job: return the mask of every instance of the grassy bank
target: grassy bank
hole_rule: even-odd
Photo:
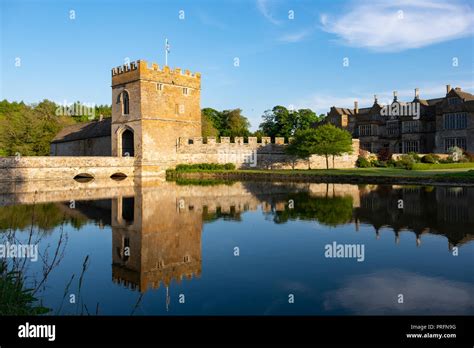
[[[435,170],[440,171],[438,170],[457,169],[474,169],[474,162],[467,162],[465,163],[438,163],[434,164],[428,163],[415,163],[413,166],[413,170]]]
[[[352,169],[331,169],[327,170],[323,169],[307,170],[206,170],[198,169],[194,171],[183,171],[167,170],[167,176],[168,180],[184,179],[201,180],[215,179],[226,180],[258,180],[273,181],[275,180],[290,181],[326,182],[341,183],[368,183],[381,184],[385,183],[416,184],[451,184],[474,185],[474,171],[467,168],[439,169],[410,170],[391,168],[354,168]]]

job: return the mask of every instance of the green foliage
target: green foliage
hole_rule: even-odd
[[[409,154],[405,154],[401,156],[400,156],[399,160],[395,162],[395,167],[410,170],[412,170],[415,163],[416,163],[413,157]]]
[[[274,221],[277,223],[284,223],[290,220],[300,219],[301,220],[315,220],[324,225],[335,226],[350,222],[352,218],[353,206],[353,200],[351,196],[339,197],[331,197],[327,196],[323,197],[312,197],[307,193],[290,194],[285,201],[292,200],[296,203],[292,209],[287,208],[283,211],[276,211]]]
[[[235,170],[235,165],[232,163],[221,164],[213,163],[201,163],[197,164],[178,164],[175,169],[176,172],[182,172],[203,171],[224,170]]]
[[[89,117],[85,115],[73,116],[74,117],[58,115],[57,111],[59,106],[53,102],[48,100],[44,100],[37,104],[28,105],[22,102],[10,102],[4,100],[0,102],[0,156],[13,156],[18,153],[24,156],[44,156],[49,155],[50,149],[50,142],[59,131],[65,126],[80,122],[90,121]],[[96,115],[102,113],[105,118],[111,115],[111,107],[106,105],[100,105],[96,107]]]
[[[440,159],[439,156],[438,156],[434,154],[426,154],[428,155],[424,155],[421,159],[421,162],[424,163],[432,163],[430,164],[438,163]]]
[[[419,163],[421,162],[421,158],[417,153],[413,152],[409,152],[407,155],[411,156],[413,160],[415,163]]]
[[[242,136],[247,136],[251,134],[249,130],[250,124],[247,118],[242,115],[242,109],[237,109],[220,111],[210,108],[205,108],[201,110],[202,126],[202,136],[206,137],[209,136],[227,136],[231,137]]]
[[[263,122],[259,125],[259,129],[267,136],[274,137],[283,137],[288,138],[294,135],[299,130],[303,130],[313,127],[311,126],[322,119],[318,117],[311,109],[289,110],[283,106],[276,106],[271,110],[266,110],[262,116]]]
[[[465,162],[461,163],[418,163],[414,164],[413,169],[414,170],[427,170],[446,169],[457,169],[470,168],[474,168],[474,163],[470,162]]]
[[[356,162],[356,166],[360,168],[367,168],[372,167],[372,163],[369,160],[362,156],[359,156]]]
[[[294,140],[292,142],[286,149],[287,153],[291,155],[295,155],[302,158],[307,158],[313,154],[325,156],[326,158],[326,166],[328,170],[329,168],[328,156],[339,156],[345,153],[352,153],[352,138],[350,133],[331,124],[325,124],[316,128],[311,128],[303,130],[298,130],[295,134]]]
[[[448,159],[452,162],[464,161],[463,160],[464,158],[463,151],[462,149],[456,146],[455,146],[448,149],[448,153],[450,153],[450,156],[449,154]]]
[[[39,301],[33,296],[33,289],[25,289],[23,278],[21,273],[16,271],[8,271],[6,264],[3,260],[0,264],[0,316],[13,315],[39,315],[48,313],[51,310],[36,303]]]
[[[44,231],[51,231],[56,227],[65,222],[69,222],[74,227],[78,229],[87,222],[87,219],[83,217],[71,215],[72,216],[65,216],[64,211],[60,208],[59,203],[39,203],[34,205],[9,205],[0,207],[0,232],[3,232],[29,229],[32,225]]]

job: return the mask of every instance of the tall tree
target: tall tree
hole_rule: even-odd
[[[221,135],[233,137],[238,136],[248,136],[250,133],[249,128],[250,124],[247,118],[241,114],[243,110],[239,109],[235,109],[231,110],[226,110],[222,111],[222,117],[224,125],[225,125],[222,131]]]
[[[352,153],[352,138],[350,133],[331,124],[326,124],[319,127],[296,131],[294,139],[287,149],[288,153],[295,154],[299,157],[308,159],[313,154],[324,156],[326,160],[326,168],[329,169],[329,156],[339,156],[345,153]]]

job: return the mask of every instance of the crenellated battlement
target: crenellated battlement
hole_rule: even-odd
[[[183,70],[178,67],[172,69],[168,66],[164,66],[161,69],[160,66],[154,62],[149,65],[145,60],[138,60],[130,63],[115,67],[111,70],[112,74],[112,77],[136,71],[140,73],[153,72],[161,73],[165,75],[169,75],[182,76],[193,78],[200,80],[201,76],[200,72],[192,73],[191,74],[190,70]]]

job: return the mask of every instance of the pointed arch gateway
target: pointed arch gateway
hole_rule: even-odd
[[[119,156],[124,157],[135,157],[135,150],[134,131],[131,127],[127,126],[122,127],[117,133],[118,145],[118,152]]]

